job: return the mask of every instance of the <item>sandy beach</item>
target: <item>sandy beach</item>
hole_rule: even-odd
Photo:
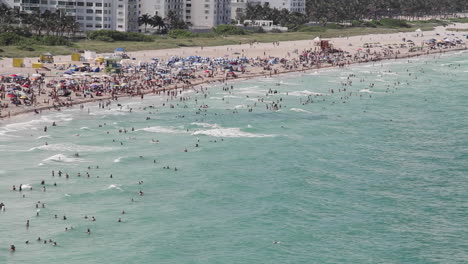
[[[318,50],[317,44],[312,40],[307,40],[272,43],[257,43],[237,45],[206,47],[186,47],[174,49],[156,50],[149,50],[127,53],[137,64],[151,62],[153,57],[165,62],[173,57],[186,57],[194,55],[203,57],[220,58],[234,58],[238,57],[253,58],[266,61],[272,58],[286,59],[288,66],[277,64],[267,70],[259,65],[250,65],[244,73],[238,73],[237,79],[242,79],[329,67],[338,66],[333,63],[325,63],[318,65],[305,65],[298,61],[299,55],[306,50]],[[390,34],[378,34],[328,39],[335,49],[341,50],[354,57],[354,60],[349,60],[341,66],[346,66],[351,64],[388,59],[396,59],[466,49],[465,38],[462,32],[447,31],[445,27],[438,27],[431,31]],[[0,117],[4,118],[35,111],[38,113],[43,110],[51,109],[101,100],[107,100],[125,96],[133,96],[159,92],[174,89],[185,89],[204,84],[227,81],[225,72],[221,69],[210,76],[201,77],[204,71],[194,73],[199,77],[186,84],[172,83],[156,89],[138,89],[138,93],[126,94],[116,94],[112,95],[104,94],[100,97],[86,98],[72,94],[67,100],[63,98],[52,105],[48,95],[44,93],[38,95],[33,105],[29,106],[20,106],[10,105],[2,110]],[[38,71],[31,68],[31,63],[36,62],[37,58],[24,58],[25,68],[12,68],[12,59],[7,58],[0,61],[1,76],[8,76],[12,74],[20,74],[30,76]],[[457,38],[463,41],[456,46],[431,49],[424,43],[430,39],[442,39],[446,37]],[[45,74],[45,82],[63,79],[63,69],[54,69],[54,64],[45,64],[51,71],[39,71]],[[70,56],[55,56],[55,63],[75,65],[77,62],[72,62]],[[452,24],[450,28],[466,28],[466,24]],[[1,103],[7,103],[7,97]],[[89,60],[90,65],[95,63]],[[415,52],[414,47],[419,47]]]

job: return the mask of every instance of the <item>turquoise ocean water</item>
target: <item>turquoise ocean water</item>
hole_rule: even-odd
[[[0,263],[371,263],[467,263],[468,256],[468,53],[452,54],[353,66],[346,69],[332,69],[236,82],[230,92],[222,90],[222,85],[212,87],[205,93],[188,92],[183,95],[191,99],[185,102],[160,96],[148,96],[144,99],[121,99],[122,110],[114,103],[109,110],[99,110],[96,103],[39,116],[22,116],[0,123],[0,202],[6,203],[6,212],[0,212]],[[265,104],[279,100],[280,111],[267,110]],[[12,185],[32,185],[33,190],[11,191]],[[36,241],[37,237],[58,242],[56,247]],[[46,203],[37,217],[35,203]],[[16,252],[9,253],[10,244],[16,245]],[[40,181],[45,180],[46,193],[42,191]],[[350,77],[353,86],[342,86]],[[84,219],[85,215],[96,218],[95,222]],[[269,88],[278,92],[266,96]],[[210,106],[196,113],[200,105]],[[57,170],[65,172],[60,178]],[[91,235],[84,233],[90,227]]]

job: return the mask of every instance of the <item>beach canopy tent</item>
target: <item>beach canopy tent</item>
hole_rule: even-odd
[[[423,31],[419,28],[414,31],[416,32],[421,32]]]
[[[313,42],[315,46],[319,46],[321,41],[320,37],[317,37],[313,39]]]
[[[116,47],[115,52],[125,52],[125,49],[123,48],[117,48]]]

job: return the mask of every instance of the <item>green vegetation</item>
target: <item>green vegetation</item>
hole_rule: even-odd
[[[168,36],[175,39],[180,38],[191,38],[195,37],[196,34],[195,34],[190,31],[182,29],[174,29],[169,31]]]
[[[72,46],[72,44],[67,38],[59,36],[36,36],[28,37],[20,35],[16,33],[10,32],[0,33],[0,46],[21,45],[35,45],[33,44],[46,45],[50,46],[61,45]]]
[[[264,5],[252,4],[248,3],[246,7],[245,16],[238,18],[242,21],[246,20],[272,20],[275,25],[280,25],[284,27],[287,27],[291,30],[295,30],[299,27],[304,24],[308,21],[306,15],[299,13],[295,12],[291,12],[285,9],[279,10],[274,8],[270,8],[268,4],[265,3]]]
[[[244,35],[247,33],[244,29],[231,25],[220,25],[212,29],[215,34],[222,35]]]
[[[468,28],[464,29],[452,28],[448,28],[445,30],[449,31],[460,32],[468,32]]]
[[[88,31],[86,34],[87,38],[91,40],[99,40],[108,42],[121,41],[126,41],[147,42],[151,42],[155,39],[153,37],[139,33],[131,32],[124,32],[112,30],[99,30],[97,31]]]
[[[308,0],[306,3],[306,15],[310,21],[325,21],[348,22],[355,20],[360,21],[368,19],[378,20],[382,18],[396,18],[400,17],[415,18],[431,15],[443,16],[448,14],[451,15],[458,13],[462,13],[468,9],[468,1],[464,0],[361,0],[357,1],[341,0]]]
[[[452,18],[448,19],[448,21],[455,23],[468,23],[468,18]]]

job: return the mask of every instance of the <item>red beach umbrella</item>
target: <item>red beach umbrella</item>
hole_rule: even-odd
[[[11,74],[10,77],[17,77],[19,75],[13,74]]]
[[[7,94],[7,97],[12,98],[16,97],[16,95],[14,94]]]

